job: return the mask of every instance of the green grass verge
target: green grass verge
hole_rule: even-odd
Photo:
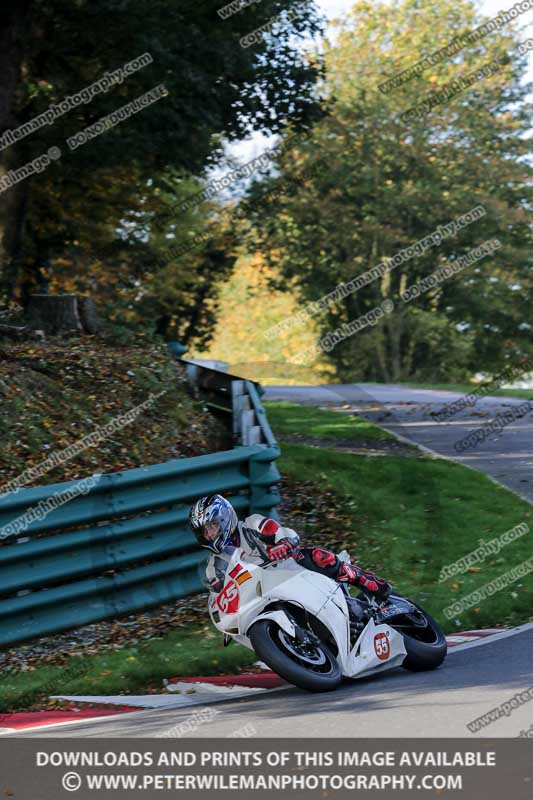
[[[425,389],[442,390],[464,394],[468,394],[475,391],[478,385],[474,384],[454,384],[410,383],[402,383],[398,385],[416,389]],[[523,398],[533,400],[533,389],[498,389],[494,388],[485,395],[480,395],[481,400],[484,396],[499,397],[508,397]]]
[[[375,439],[390,440],[395,438],[388,432],[359,417],[349,414],[325,411],[307,406],[301,406],[288,402],[264,402],[270,424],[275,433],[280,435],[298,433],[310,436],[343,440],[362,440]]]
[[[311,479],[337,494],[339,505],[353,518],[353,528],[345,533],[344,545],[364,566],[375,570],[393,582],[398,592],[419,602],[440,621],[446,631],[504,624],[511,625],[522,623],[530,619],[533,606],[533,580],[527,575],[507,588],[480,602],[478,606],[462,613],[459,618],[448,621],[444,615],[444,608],[520,564],[531,556],[531,531],[473,569],[439,584],[440,569],[478,548],[480,539],[487,541],[499,536],[521,522],[531,523],[532,513],[530,505],[502,487],[498,487],[483,475],[446,460],[382,457],[378,459],[292,444],[283,444],[280,468],[295,480]],[[315,541],[320,544],[319,531]]]
[[[394,582],[399,591],[420,601],[442,622],[447,631],[457,630],[457,621],[446,621],[442,610],[456,600],[474,591],[530,557],[532,532],[516,540],[472,570],[439,584],[440,570],[478,547],[480,539],[490,541],[521,522],[532,522],[531,506],[503,487],[497,486],[484,475],[447,460],[426,458],[416,459],[384,456],[378,459],[351,455],[325,448],[311,448],[297,444],[283,444],[279,466],[284,473],[296,480],[312,480],[334,492],[339,500],[339,506],[353,518],[353,529],[346,532],[344,544],[367,566],[379,570]],[[530,618],[533,605],[533,582],[529,575],[483,601],[478,607],[464,612],[458,620],[460,628],[522,623]],[[315,410],[287,403],[270,404],[268,413],[274,432],[310,433],[315,420],[328,435],[351,419],[357,426],[358,420],[335,412]],[[270,406],[276,407],[273,415]]]
[[[61,666],[40,666],[33,671],[3,674],[0,680],[0,711],[5,713],[27,708],[53,695],[105,695],[142,693],[151,688],[163,689],[162,679],[179,676],[221,674],[234,672],[238,667],[251,666],[258,658],[252,651],[236,645],[224,648],[222,637],[215,629],[177,630],[159,639],[152,639],[148,643],[106,653],[72,658],[69,664]],[[127,695],[123,700],[127,705]]]

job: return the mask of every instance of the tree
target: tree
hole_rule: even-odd
[[[209,348],[195,347],[192,354],[204,358],[221,359],[229,363],[229,371],[253,380],[287,384],[320,381],[329,371],[325,363],[318,363],[314,369],[293,365],[297,354],[311,347],[317,334],[316,326],[312,324],[308,327],[296,327],[288,336],[277,334],[276,325],[294,315],[298,310],[295,298],[285,287],[276,291],[272,289],[272,282],[278,278],[274,269],[265,265],[260,254],[253,256],[240,254],[231,276],[217,289],[218,305],[216,312],[216,325]]]
[[[49,232],[64,242],[62,255],[55,258],[53,271],[47,278],[47,289],[54,294],[89,294],[108,321],[119,326],[186,342],[204,342],[209,336],[214,323],[214,302],[217,293],[216,280],[230,274],[235,258],[233,253],[234,233],[222,207],[214,203],[203,203],[173,223],[168,223],[164,231],[157,230],[154,221],[167,213],[167,204],[190,195],[193,185],[199,188],[199,182],[191,179],[185,187],[178,185],[168,197],[152,186],[147,188],[141,199],[131,199],[130,207],[124,218],[113,223],[87,218],[83,202],[70,208],[71,220],[77,227],[76,239],[68,239],[68,229],[57,228]],[[131,173],[125,171],[111,184],[98,186],[99,194],[128,192]],[[24,285],[28,297],[39,289],[33,271],[28,269]]]
[[[266,0],[222,21],[217,14],[219,0],[195,3],[190,0],[177,4],[164,0],[82,0],[33,0],[28,36],[23,51],[10,126],[25,123],[146,52],[154,61],[88,101],[82,103],[2,152],[5,166],[23,165],[58,145],[62,156],[39,175],[26,179],[0,196],[6,210],[3,233],[5,255],[1,288],[8,299],[19,294],[22,285],[50,285],[57,260],[69,255],[89,233],[96,251],[123,244],[116,232],[130,215],[129,225],[147,228],[142,207],[151,191],[164,184],[168,172],[178,175],[182,189],[189,187],[191,175],[203,176],[204,170],[221,152],[222,138],[237,139],[254,128],[269,132],[281,131],[289,119],[302,126],[315,116],[318,108],[314,87],[320,67],[294,46],[294,38],[316,33],[320,25],[312,0],[297,4],[302,11],[292,19],[282,13],[275,37],[267,37],[257,46],[245,48],[238,43],[241,37],[270,20],[286,6],[279,0]],[[169,94],[71,152],[65,141],[161,83]]]
[[[442,47],[453,37],[467,32],[484,22],[471,2],[416,0],[378,4],[360,1],[341,25],[334,43],[325,49],[326,77],[324,89],[331,113],[315,125],[307,139],[286,137],[284,153],[278,162],[278,177],[254,185],[247,204],[256,233],[252,244],[280,268],[285,279],[297,282],[303,301],[315,300],[384,261],[480,204],[487,212],[482,218],[331,306],[319,319],[323,334],[372,310],[388,298],[395,303],[394,312],[374,325],[338,344],[328,355],[343,379],[395,380],[459,378],[475,372],[496,370],[507,357],[531,352],[531,235],[531,170],[525,160],[530,146],[525,136],[530,124],[525,97],[532,87],[520,84],[526,61],[518,52],[518,37],[512,25],[461,50],[454,58],[442,61],[393,91],[383,94],[378,85]],[[407,304],[399,299],[405,288],[493,237],[501,241],[502,248]],[[496,71],[431,109],[423,118],[409,122],[401,115],[456,79],[498,59]]]
[[[5,0],[0,11],[0,131],[7,129],[15,121],[12,112],[16,89],[20,76],[20,68],[25,45],[25,33],[32,0]],[[24,204],[17,199],[18,192],[13,192],[7,204],[0,202],[0,232],[4,232],[0,237],[0,262],[5,262],[6,258],[16,257],[20,241],[20,212],[17,216],[17,210],[23,209]],[[9,225],[11,219],[11,229],[6,237],[5,233]]]

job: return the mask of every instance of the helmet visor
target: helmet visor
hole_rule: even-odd
[[[219,523],[215,521],[210,521],[205,523],[204,528],[204,533],[206,541],[212,542],[216,540],[220,536],[221,532],[221,527]]]

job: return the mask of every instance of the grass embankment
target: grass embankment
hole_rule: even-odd
[[[420,601],[449,631],[487,626],[522,623],[530,619],[533,606],[533,582],[530,574],[465,612],[456,620],[447,621],[443,614],[445,607],[502,575],[531,556],[531,532],[519,538],[465,573],[439,583],[440,569],[479,547],[479,539],[487,541],[499,536],[523,521],[533,528],[531,506],[506,489],[495,485],[486,476],[444,459],[383,456],[378,458],[352,455],[329,449],[282,443],[281,470],[292,479],[313,479],[318,486],[330,488],[354,524],[339,544],[345,546],[367,567],[375,570],[394,583],[399,592]],[[320,420],[331,439],[337,430],[339,438],[360,438],[360,420],[354,420],[351,429],[347,415],[321,410]],[[311,433],[305,414],[287,404],[269,403],[267,407],[275,432],[279,431],[275,421],[280,414],[285,418],[282,427],[295,431],[301,422],[301,433]],[[319,530],[314,539],[320,544]]]
[[[184,368],[172,359],[164,347],[140,342],[138,346],[110,346],[97,338],[50,342],[43,343],[3,344],[0,348],[0,440],[0,485],[74,444],[102,426],[164,391],[129,424],[48,472],[27,486],[79,479],[98,472],[107,473],[210,452],[230,446],[223,438],[222,427],[203,408],[203,403],[193,400],[187,388]]]
[[[159,639],[153,639],[149,643],[99,655],[74,657],[65,665],[41,666],[30,672],[5,673],[0,680],[0,713],[11,712],[21,709],[51,707],[47,699],[49,695],[113,695],[124,694],[124,704],[128,703],[127,695],[136,693],[161,692],[163,679],[178,676],[219,674],[232,672],[240,666],[252,665],[257,658],[253,652],[235,645],[223,649],[221,638],[215,628],[211,630],[200,629],[185,631],[175,631]]]

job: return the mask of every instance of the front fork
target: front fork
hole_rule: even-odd
[[[281,604],[278,610],[283,612],[293,625],[294,629],[293,638],[295,639],[301,644],[318,646],[320,643],[320,638],[313,632],[306,611],[306,621],[307,627],[304,628],[295,618],[290,609],[285,604]]]

